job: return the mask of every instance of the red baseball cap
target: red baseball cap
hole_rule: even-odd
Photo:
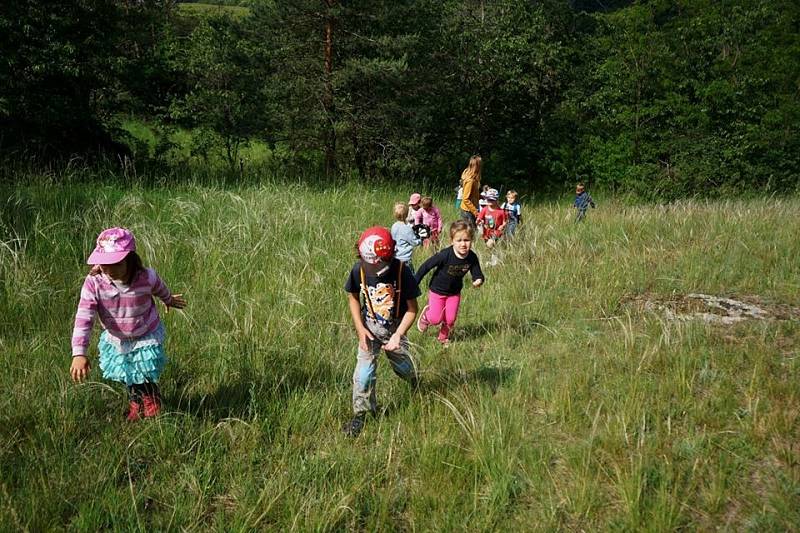
[[[371,265],[376,265],[383,261],[386,262],[393,260],[395,243],[388,229],[379,226],[375,226],[367,229],[362,233],[358,241],[358,249],[359,255],[364,262]]]

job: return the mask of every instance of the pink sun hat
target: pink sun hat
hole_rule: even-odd
[[[421,195],[418,193],[412,193],[409,199],[408,205],[413,205],[418,204],[421,200]]]
[[[128,229],[124,228],[114,227],[102,231],[99,235],[97,239],[96,247],[87,260],[87,264],[94,265],[109,265],[118,263],[127,257],[128,254],[136,249],[135,240],[134,236]]]

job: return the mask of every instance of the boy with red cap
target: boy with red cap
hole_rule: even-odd
[[[411,270],[394,257],[395,244],[389,231],[383,227],[372,227],[363,232],[358,241],[358,251],[359,259],[352,268],[344,287],[348,295],[348,304],[358,339],[357,363],[353,376],[352,401],[354,418],[343,427],[344,433],[355,438],[362,430],[367,412],[375,413],[377,408],[375,383],[377,378],[377,363],[381,350],[385,351],[394,372],[415,387],[418,380],[416,366],[412,358],[406,333],[413,324],[417,313],[417,298],[421,293]]]

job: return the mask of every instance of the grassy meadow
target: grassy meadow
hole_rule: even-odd
[[[422,371],[423,386],[415,392],[393,375],[385,358],[379,364],[378,396],[382,411],[355,441],[342,436],[339,428],[350,416],[350,390],[356,343],[342,286],[354,258],[353,243],[363,228],[378,223],[391,225],[391,203],[408,198],[408,187],[264,182],[263,186],[131,185],[117,181],[111,184],[20,185],[0,188],[0,408],[0,530],[368,530],[737,530],[780,531],[800,528],[800,326],[797,320],[752,320],[726,327],[667,319],[629,303],[636,298],[669,298],[694,292],[759,299],[770,304],[800,307],[800,198],[632,205],[598,194],[584,224],[573,224],[569,197],[537,204],[524,197],[525,221],[516,243],[500,250],[498,264],[490,267],[488,250],[477,244],[488,282],[480,289],[466,288],[452,346],[443,350],[432,335],[409,333]],[[94,366],[89,383],[74,386],[69,379],[71,327],[88,254],[100,229],[117,224],[133,229],[146,265],[154,267],[174,291],[186,294],[188,308],[163,315],[170,361],[161,383],[167,412],[159,419],[130,424],[123,421],[124,388],[103,380],[96,365],[96,330],[90,354]],[[455,218],[449,191],[435,197],[448,221]],[[427,252],[417,250],[414,263],[420,264]]]

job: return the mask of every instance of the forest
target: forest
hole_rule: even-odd
[[[660,0],[620,1],[578,0],[316,0],[224,2],[228,6],[168,1],[54,0],[8,0],[0,15],[0,156],[6,169],[0,179],[13,182],[18,163],[49,169],[76,160],[148,169],[218,167],[234,176],[265,166],[321,180],[345,174],[363,180],[415,180],[451,184],[471,154],[482,154],[489,177],[532,190],[557,189],[580,178],[606,190],[657,199],[796,190],[800,156],[800,4],[792,0]]]

